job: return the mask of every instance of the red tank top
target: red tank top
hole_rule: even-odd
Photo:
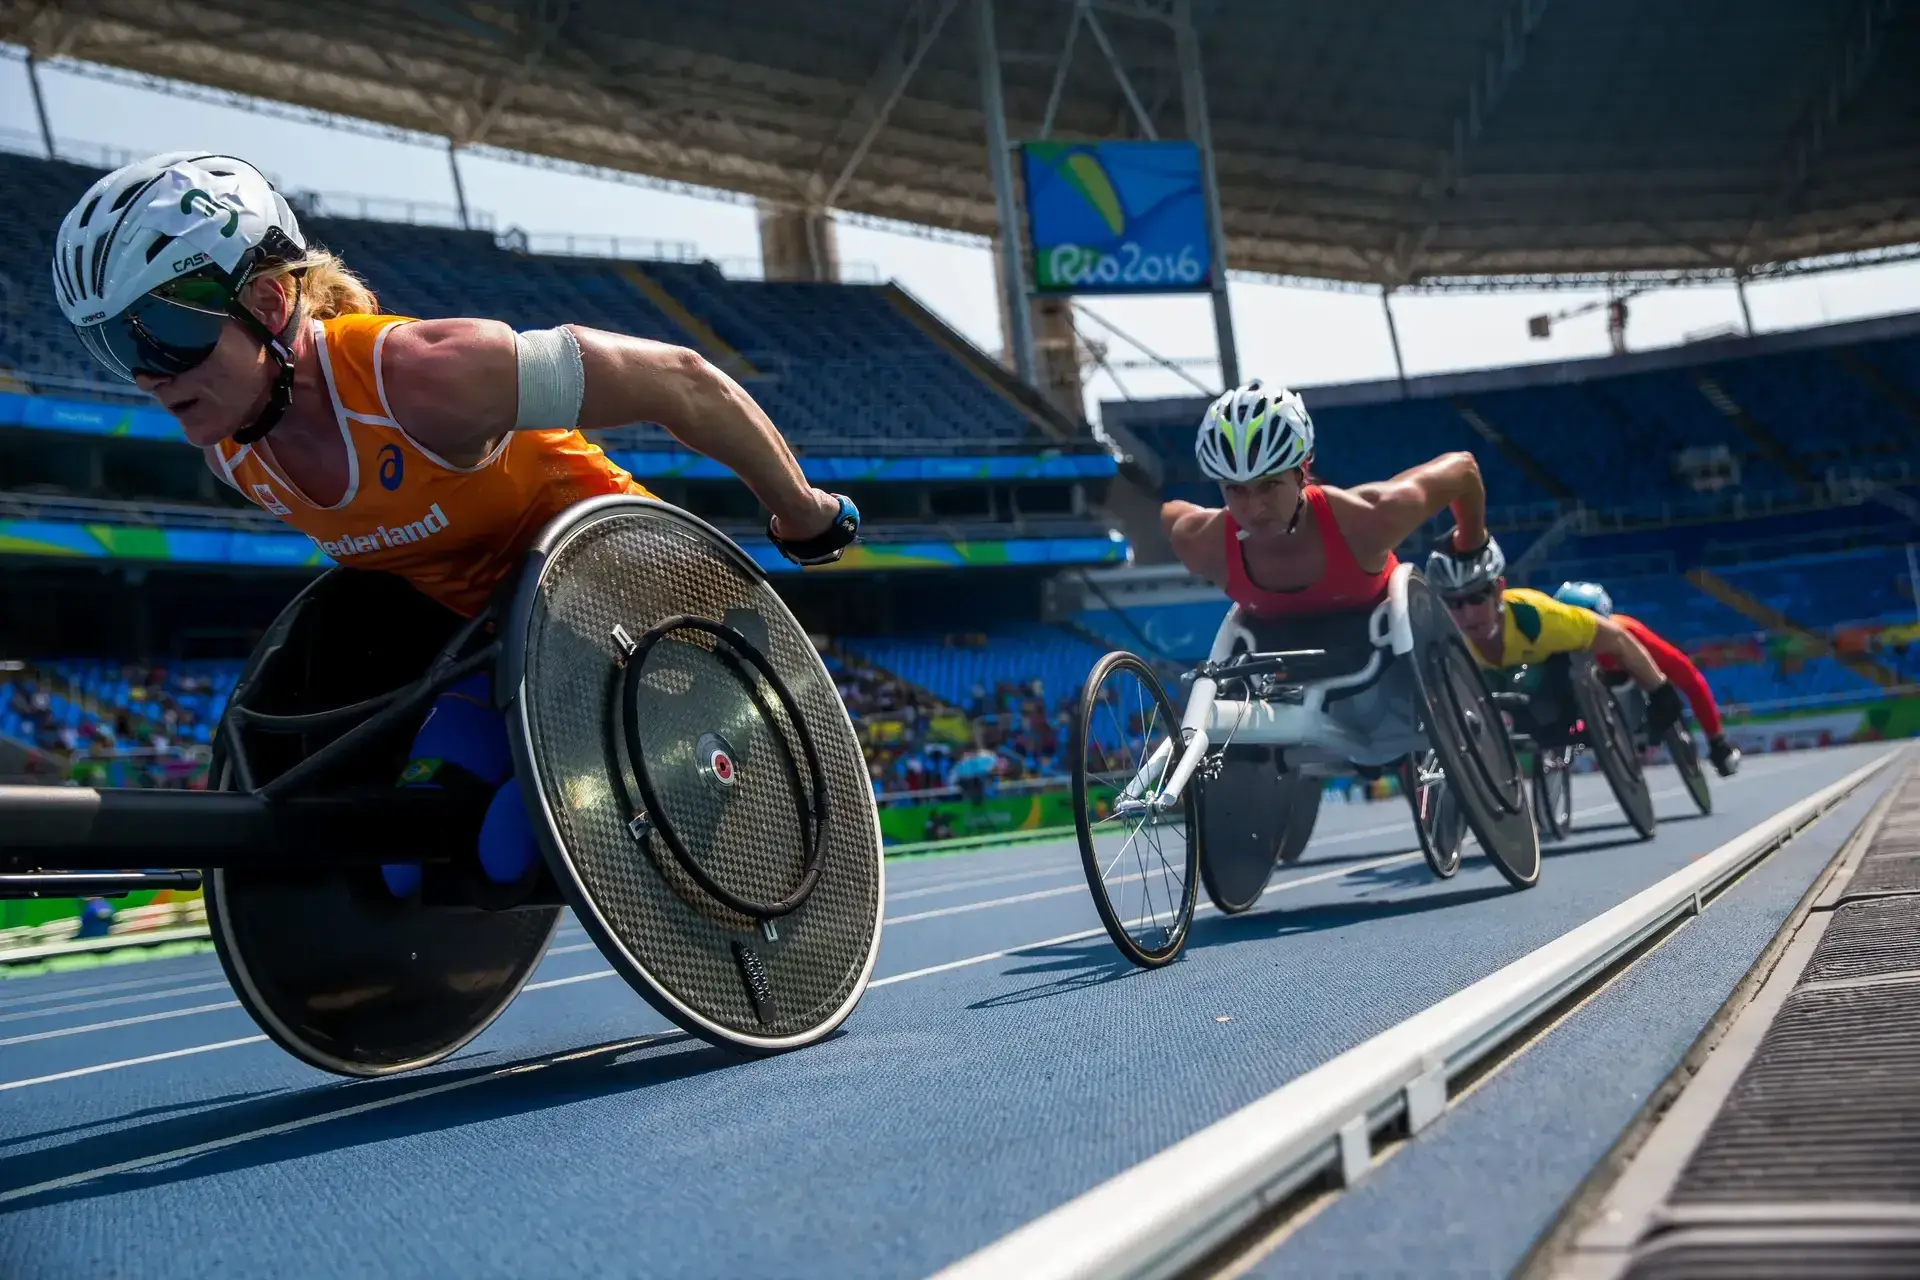
[[[1375,605],[1386,595],[1389,576],[1399,563],[1391,551],[1382,570],[1370,574],[1358,565],[1334,519],[1329,503],[1319,485],[1308,485],[1303,492],[1321,533],[1326,567],[1320,579],[1304,588],[1282,591],[1267,590],[1252,582],[1238,535],[1240,529],[1230,513],[1224,513],[1228,574],[1227,594],[1233,602],[1261,616],[1320,614],[1357,610]]]

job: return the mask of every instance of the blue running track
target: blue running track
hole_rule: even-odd
[[[1574,838],[1548,847],[1540,886],[1516,893],[1470,849],[1458,878],[1437,883],[1423,866],[1402,802],[1327,806],[1305,859],[1277,875],[1261,908],[1230,920],[1203,910],[1181,962],[1150,974],[1125,965],[1101,932],[1070,840],[889,863],[887,925],[873,989],[842,1031],[822,1046],[770,1060],[744,1061],[674,1033],[614,976],[571,921],[521,998],[471,1047],[435,1069],[381,1081],[341,1082],[297,1064],[264,1039],[235,1002],[211,953],[0,981],[0,1277],[410,1276],[914,1277],[939,1269],[1565,932],[1889,749],[1885,746],[1749,759],[1738,778],[1714,781],[1716,813],[1698,816],[1669,770],[1651,771],[1662,827],[1652,843],[1635,840],[1594,775],[1576,779]],[[1258,1274],[1395,1274],[1459,1226],[1445,1270],[1508,1270],[1717,1007],[1892,771],[1885,771],[1837,813],[1757,871],[1592,1008],[1570,1019],[1369,1180],[1278,1243]],[[1534,1189],[1489,1208],[1491,1164]]]

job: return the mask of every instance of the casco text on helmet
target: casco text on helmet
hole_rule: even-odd
[[[1245,483],[1304,465],[1313,456],[1314,427],[1300,396],[1282,387],[1268,388],[1258,379],[1220,395],[1209,407],[1196,435],[1195,454],[1202,472],[1217,481]]]
[[[265,255],[295,257],[307,248],[291,207],[259,170],[239,159],[202,151],[164,153],[123,167],[97,181],[67,215],[58,232],[52,266],[54,289],[66,319],[78,329],[97,324],[119,314],[142,296],[181,277],[213,268],[236,286]]]

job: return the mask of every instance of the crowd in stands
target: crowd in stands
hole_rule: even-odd
[[[1071,767],[1065,753],[1080,689],[1051,701],[1043,679],[975,681],[960,706],[951,704],[850,653],[838,652],[825,655],[840,694],[861,732],[876,796],[957,790],[962,796],[991,794],[1006,782],[1064,777]]]
[[[68,779],[90,785],[197,786],[219,708],[232,682],[221,679],[218,670],[178,670],[106,663],[50,663],[17,671],[0,686],[0,734],[65,762]]]

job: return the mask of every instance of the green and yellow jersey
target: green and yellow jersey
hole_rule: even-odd
[[[1590,611],[1558,601],[1541,592],[1525,588],[1509,588],[1504,593],[1502,657],[1498,664],[1488,662],[1477,646],[1470,645],[1476,659],[1483,667],[1509,668],[1536,664],[1555,654],[1589,650],[1597,631],[1597,619]]]

